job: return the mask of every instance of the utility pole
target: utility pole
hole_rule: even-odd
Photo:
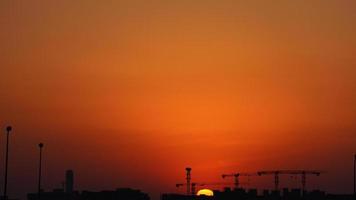
[[[38,185],[38,200],[40,200],[41,190],[41,179],[42,163],[42,149],[44,145],[43,143],[39,143],[38,145],[39,149],[39,170]]]
[[[4,191],[3,196],[4,200],[7,200],[7,184],[8,168],[8,159],[9,143],[9,135],[12,130],[12,127],[11,126],[7,126],[6,128],[7,136],[6,148],[5,165],[5,176],[4,187]]]
[[[354,156],[354,199],[356,199],[356,153]]]

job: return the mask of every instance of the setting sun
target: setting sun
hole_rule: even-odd
[[[213,196],[214,195],[212,190],[208,189],[202,189],[198,191],[197,194],[199,196],[203,195],[208,196]]]

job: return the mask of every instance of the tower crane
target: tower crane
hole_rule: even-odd
[[[254,173],[234,173],[232,174],[222,174],[222,178],[224,179],[228,177],[234,177],[234,185],[237,190],[239,187],[239,177],[242,176],[249,176],[247,177],[253,176],[258,174]]]
[[[306,176],[309,175],[313,175],[320,176],[320,174],[324,172],[321,171],[313,170],[276,170],[272,171],[260,171],[256,173],[260,176],[265,175],[274,175],[275,186],[275,190],[278,190],[279,186],[279,175],[284,174],[297,175],[301,175],[302,187],[302,189],[303,195],[306,188]]]

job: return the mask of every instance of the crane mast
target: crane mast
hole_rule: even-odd
[[[228,177],[234,177],[234,183],[235,189],[238,189],[240,184],[239,179],[240,176],[252,176],[257,174],[251,173],[234,173],[232,174],[222,174],[222,178],[224,179]]]
[[[191,186],[190,187],[191,176],[191,172],[192,168],[188,167],[186,167],[186,181],[187,191],[187,195],[189,195],[191,191],[190,192]]]

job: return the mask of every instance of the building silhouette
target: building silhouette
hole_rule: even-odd
[[[66,188],[65,192],[70,194],[73,193],[74,183],[74,172],[72,170],[68,170],[66,171],[66,175],[65,188]]]
[[[165,194],[161,195],[161,200],[353,200],[355,199],[352,194],[348,195],[344,195],[326,194],[325,192],[318,190],[308,192],[304,192],[303,196],[301,189],[290,189],[285,188],[281,191],[277,190],[268,191],[270,190],[263,190],[262,194],[258,196],[257,189],[243,190],[245,189],[240,188],[232,190],[230,188],[226,188],[222,191],[214,190],[214,196],[199,196],[193,195],[171,194]]]
[[[95,192],[83,191],[79,197],[83,200],[150,200],[149,196],[145,193],[141,192],[140,190],[136,190],[128,188],[121,188],[114,191],[105,191]]]
[[[40,199],[43,200],[80,200],[80,196],[79,192],[66,193],[63,189],[54,189],[53,191],[47,192],[43,191],[42,190]],[[31,193],[27,195],[27,199],[30,200],[38,200],[38,193]]]
[[[72,193],[68,193],[66,192],[62,189],[56,189],[50,192],[42,192],[41,195],[41,200],[150,200],[148,194],[144,193],[139,190],[136,190],[128,188],[120,188],[120,189],[109,191],[110,190],[104,191],[95,192],[93,191],[82,191],[84,192],[73,191]],[[31,194],[28,194],[27,199],[30,200],[38,200],[38,195],[35,193]]]
[[[84,191],[80,192],[74,190],[74,172],[71,170],[67,170],[65,174],[65,178],[66,178],[64,187],[60,189],[55,189],[49,192],[41,191],[40,200],[150,200],[149,195],[138,190],[127,188],[122,188],[110,191],[101,191],[97,192],[91,191]],[[30,193],[26,196],[28,200],[38,200],[39,198],[38,193]]]

